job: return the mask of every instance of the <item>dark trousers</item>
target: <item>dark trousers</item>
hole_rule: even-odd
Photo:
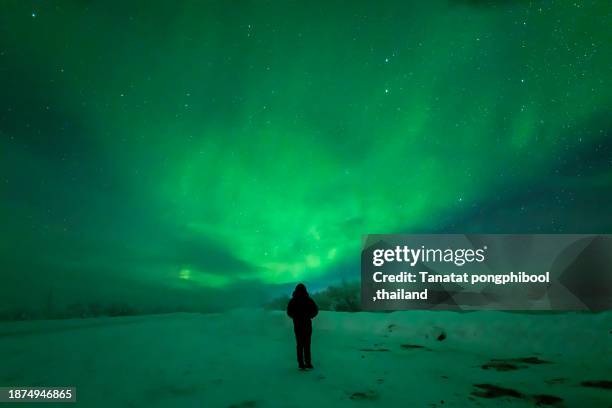
[[[297,361],[300,366],[307,365],[311,365],[311,345],[312,325],[310,320],[302,322],[294,321],[294,331],[296,339],[297,347],[296,346],[297,354]]]

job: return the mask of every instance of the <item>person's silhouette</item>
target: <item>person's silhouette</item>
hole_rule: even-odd
[[[315,317],[318,313],[318,308],[315,302],[309,295],[304,284],[300,283],[295,288],[292,298],[289,302],[287,308],[287,313],[293,320],[295,334],[297,346],[297,356],[298,364],[300,369],[312,369],[311,358],[311,346],[312,324],[311,319]]]

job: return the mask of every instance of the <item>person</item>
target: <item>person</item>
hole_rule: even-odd
[[[318,313],[318,307],[312,298],[310,297],[304,284],[300,283],[296,287],[290,300],[287,307],[287,313],[289,317],[293,319],[294,330],[296,341],[297,357],[298,365],[301,370],[314,368],[311,362],[311,346],[312,324],[311,319],[315,317]]]

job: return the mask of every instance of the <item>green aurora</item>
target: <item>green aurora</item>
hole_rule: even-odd
[[[68,299],[133,290],[149,294],[212,293],[234,288],[282,288],[303,280],[320,287],[342,278],[358,279],[361,236],[368,233],[441,232],[611,232],[612,144],[610,140],[612,41],[610,1],[433,1],[429,2],[159,1],[109,2],[8,0],[0,5],[0,136],[2,180],[2,295],[14,304],[40,299],[52,287]]]

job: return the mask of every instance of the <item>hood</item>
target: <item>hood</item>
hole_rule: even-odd
[[[304,284],[301,283],[297,285],[293,293],[293,297],[295,298],[302,297],[308,297],[308,293],[306,288]]]

